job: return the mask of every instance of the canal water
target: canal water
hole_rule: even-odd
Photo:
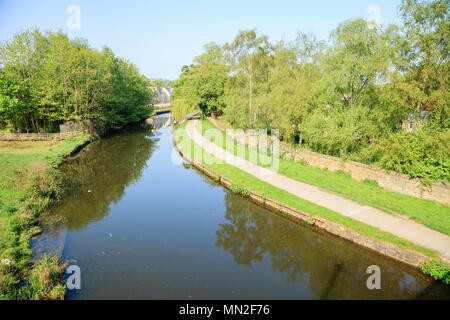
[[[450,289],[413,269],[329,235],[316,232],[305,226],[298,225],[276,215],[229,191],[182,161],[174,150],[170,126],[153,133],[148,129],[138,129],[96,142],[64,165],[63,170],[71,179],[68,194],[51,210],[56,222],[45,228],[43,235],[31,242],[36,254],[47,252],[56,253],[81,269],[81,290],[67,290],[67,299],[450,299]],[[372,265],[380,266],[381,273],[381,290],[367,289],[367,268]]]

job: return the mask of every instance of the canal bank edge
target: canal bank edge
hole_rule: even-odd
[[[76,155],[94,140],[92,136],[85,135],[65,152],[54,156],[54,158],[49,160],[47,169],[39,174],[40,185],[36,188],[35,193],[25,194],[24,207],[12,209],[5,208],[9,214],[3,223],[14,226],[8,231],[21,240],[17,243],[13,241],[11,245],[6,244],[6,250],[20,253],[17,261],[6,259],[9,263],[0,264],[0,275],[3,279],[0,283],[0,300],[5,299],[63,299],[65,294],[65,287],[62,283],[62,275],[67,265],[57,256],[44,256],[32,262],[32,251],[29,247],[30,240],[40,234],[39,221],[42,217],[42,214],[54,200],[56,195],[54,191],[45,193],[45,196],[41,195],[41,188],[49,187],[52,191],[60,179],[58,175],[57,168],[66,161],[68,157]],[[30,175],[30,183],[33,184],[34,175]],[[40,196],[32,201],[30,200],[36,196],[36,192]],[[24,283],[28,284],[24,290]]]
[[[246,190],[248,198],[254,202],[268,209],[277,214],[297,223],[311,226],[343,239],[391,258],[395,260],[418,269],[422,268],[425,264],[430,263],[432,259],[421,253],[408,249],[401,248],[395,245],[381,241],[359,233],[349,228],[334,222],[307,214],[296,209],[285,205],[250,190]],[[217,175],[215,171],[191,159],[191,157],[183,151],[179,144],[174,141],[177,150],[182,157],[196,168],[232,191],[233,182],[226,178]]]

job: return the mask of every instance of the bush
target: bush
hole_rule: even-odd
[[[371,140],[376,138],[380,135],[380,131],[372,117],[369,108],[358,107],[342,109],[341,107],[335,107],[327,110],[316,109],[310,116],[306,117],[302,125],[305,141],[310,148],[318,152],[334,156],[344,156],[359,152],[362,148],[367,146]]]
[[[420,178],[424,179],[424,183],[429,183],[436,181],[448,182],[450,179],[450,152],[448,147],[450,144],[450,132],[446,131],[442,132],[428,127],[413,133],[402,131],[395,133],[389,135],[377,145],[367,149],[359,157],[365,162],[374,163],[383,168],[407,174],[414,178]]]
[[[243,187],[236,184],[232,183],[230,188],[233,192],[243,196],[249,196],[250,194],[250,192],[246,189]]]
[[[431,276],[435,279],[437,280],[441,280],[446,284],[450,284],[450,266],[441,262],[437,261],[432,261],[424,264],[421,269],[424,273]]]

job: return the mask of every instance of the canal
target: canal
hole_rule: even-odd
[[[67,290],[67,299],[450,299],[449,288],[413,269],[329,235],[320,233],[286,220],[229,191],[185,163],[173,149],[171,126],[153,133],[148,129],[137,129],[96,142],[64,165],[62,170],[71,178],[67,193],[51,211],[54,223],[45,228],[44,233],[31,243],[36,255],[47,252],[60,254],[63,258],[81,268],[81,290]],[[368,290],[366,283],[369,276],[366,271],[372,264],[381,268],[381,290]]]

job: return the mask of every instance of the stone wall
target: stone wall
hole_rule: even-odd
[[[68,121],[63,124],[59,125],[60,131],[60,133],[67,133],[79,131],[84,131],[87,127],[88,121],[85,121],[85,123],[81,122],[70,122]]]
[[[79,135],[81,132],[67,132],[65,133],[8,133],[0,134],[0,141],[44,141],[63,140],[73,136]]]
[[[309,165],[323,169],[326,168],[333,172],[338,170],[342,170],[351,174],[352,178],[358,180],[369,179],[377,182],[379,186],[385,189],[414,197],[431,200],[447,204],[450,204],[450,185],[443,183],[435,183],[429,186],[423,185],[419,179],[412,179],[407,175],[388,170],[372,167],[368,165],[352,161],[345,161],[335,157],[329,156],[306,150],[298,150],[294,152],[284,152],[283,157],[287,159],[292,159],[295,161],[306,161]]]

